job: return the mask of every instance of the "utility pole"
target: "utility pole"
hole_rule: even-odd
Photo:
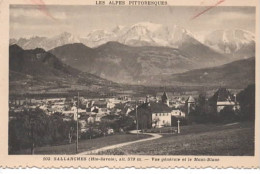
[[[136,102],[136,126],[137,136],[138,138],[138,132],[139,134],[138,129],[138,119],[137,110],[138,106],[137,105],[137,100]]]
[[[31,155],[35,154],[34,153],[34,145],[35,147],[34,142],[35,144],[34,137],[34,124],[35,118],[32,117],[34,116],[30,113],[29,116],[30,131],[31,137],[30,136],[31,140]],[[32,111],[28,111],[30,112]]]
[[[177,121],[178,125],[178,135],[180,132],[180,120]]]
[[[79,101],[79,93],[78,91],[78,96],[77,109],[77,120],[75,121],[77,121],[76,125],[77,123],[76,137],[76,155],[78,152],[78,137],[79,139],[78,134],[78,130],[79,126],[78,121],[78,115]]]
[[[34,132],[33,127],[34,129],[34,124],[30,118],[30,123],[31,129],[30,127],[31,131],[31,155],[35,154],[34,153]]]

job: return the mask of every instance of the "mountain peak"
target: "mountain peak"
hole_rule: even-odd
[[[64,45],[60,46],[59,46],[48,51],[52,53],[55,52],[64,52],[65,54],[65,51],[68,55],[68,52],[81,52],[83,50],[89,50],[93,49],[81,43],[71,43],[69,44]]]
[[[110,41],[96,48],[103,48],[101,49],[106,48],[118,48],[127,47],[127,46],[123,44],[116,41]]]
[[[137,23],[131,26],[133,27],[130,28],[139,27],[144,27],[152,31],[155,31],[162,27],[162,25],[160,24],[158,24],[150,22],[139,22],[141,23]]]
[[[212,32],[205,37],[205,44],[219,52],[231,55],[232,57],[239,58],[247,58],[255,55],[255,38],[254,34],[248,31],[240,29],[220,29]]]
[[[23,49],[19,46],[17,44],[13,44],[9,46],[9,50],[13,50],[22,51]]]

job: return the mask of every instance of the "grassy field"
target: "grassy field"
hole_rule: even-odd
[[[254,124],[249,122],[244,123],[238,123],[223,125],[199,125],[183,126],[181,129],[181,134],[163,134],[163,137],[159,139],[135,144],[112,150],[98,153],[101,154],[112,155],[110,154],[126,155],[130,154],[131,155],[207,155],[230,156],[250,156],[254,155]],[[164,130],[168,130],[165,127]]]
[[[140,135],[137,137],[136,135],[132,134],[115,134],[117,135],[113,135],[99,138],[88,140],[83,140],[79,142],[79,150],[78,148],[79,153],[82,152],[95,149],[102,148],[102,147],[116,144],[133,141],[140,139],[151,137],[148,135]],[[52,146],[36,147],[35,150],[35,154],[75,154],[75,143],[73,143],[71,144],[62,145],[56,146]],[[19,152],[19,154],[30,154],[30,149],[26,149]]]

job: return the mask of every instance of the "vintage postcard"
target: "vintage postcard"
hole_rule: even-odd
[[[0,0],[0,39],[0,88],[1,94],[0,115],[0,166],[4,168],[30,167],[51,168],[79,167],[84,168],[124,168],[128,167],[143,168],[174,168],[178,167],[191,168],[260,168],[259,135],[259,59],[259,0],[111,0],[65,0]]]

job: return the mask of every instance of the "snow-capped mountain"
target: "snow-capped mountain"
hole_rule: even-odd
[[[165,26],[160,24],[156,24],[148,22],[142,22],[144,23],[139,23],[132,25],[128,31],[125,34],[118,38],[118,42],[128,45],[137,46],[145,46],[149,45],[156,46],[165,46],[177,48],[184,42],[189,38],[191,38],[195,39],[195,38],[191,32],[181,27],[176,25],[172,27]]]
[[[56,36],[50,38],[46,40],[46,44],[50,44],[48,45],[52,48],[48,48],[48,50],[55,47],[71,43],[79,43],[80,41],[80,39],[76,36],[72,34],[67,32],[64,32]]]
[[[10,39],[10,44],[16,44],[20,46],[24,49],[33,49],[38,47],[47,50],[60,46],[73,43],[82,43],[87,46],[92,48],[97,47],[108,42],[113,41],[121,43],[125,45],[134,46],[164,46],[173,48],[177,48],[189,54],[190,56],[199,58],[224,57],[218,54],[224,54],[231,60],[245,58],[255,56],[255,35],[245,30],[238,29],[230,30],[217,30],[206,36],[203,43],[190,31],[182,27],[176,25],[170,26],[148,22],[141,22],[128,26],[122,26],[118,25],[110,30],[94,30],[81,37],[77,37],[72,34],[65,32],[61,34],[50,38],[44,37],[32,37],[28,39],[22,38],[18,40]]]
[[[255,56],[255,38],[254,34],[248,31],[243,30],[239,29],[232,29],[228,30],[218,30],[214,31],[206,36],[205,39],[205,44],[209,46],[215,50],[237,59],[250,57]]]
[[[108,31],[104,30],[93,30],[95,31],[91,31],[86,37],[83,37],[79,40],[81,40],[81,42],[90,47],[95,47],[103,44],[109,41],[114,41],[116,38],[117,37],[115,33],[113,32]]]
[[[101,45],[110,41],[116,41],[123,44],[133,46],[164,46],[178,48],[184,43],[188,42],[192,39],[198,41],[191,32],[181,27],[176,25],[172,27],[162,25],[149,22],[141,22],[128,26],[117,26],[108,31],[104,30],[94,30],[86,34],[85,36],[77,37],[72,34],[65,32],[53,37],[48,38],[46,37],[37,37],[39,36],[28,38],[30,39],[21,38],[18,40],[10,39],[10,44],[16,44],[20,46],[24,49],[33,49],[39,47],[44,49],[49,50],[53,48],[67,44],[80,42],[84,44],[89,47],[97,47]]]
[[[187,39],[192,38],[197,40],[191,32],[181,27],[176,25],[172,27],[165,26],[160,24],[157,24],[149,22],[143,22],[128,26],[117,26],[110,31],[100,30],[95,30],[91,32],[85,37],[80,40],[87,46],[92,47],[96,47],[109,41],[116,41],[123,44],[133,46],[165,46],[177,48],[183,43],[187,41]]]
[[[24,49],[32,49],[37,48],[35,47],[42,48],[44,45],[41,43],[48,38],[44,37],[32,36],[34,37],[28,38],[30,39],[23,38],[17,39],[19,40],[14,39],[10,39],[10,45],[17,44],[17,45],[22,47]]]
[[[70,33],[66,32],[65,32],[63,33],[62,33],[53,37],[48,38],[46,37],[41,37],[35,36],[27,39],[25,38],[21,38],[17,40],[15,39],[10,39],[10,45],[15,44],[16,44],[24,49],[29,49],[42,48],[46,50],[49,50],[56,47],[71,43],[78,43],[80,42],[79,38],[75,36]]]
[[[152,35],[155,32],[162,28],[162,25],[149,23],[137,23],[132,26],[123,34],[119,37],[117,38],[118,42],[128,45],[138,46],[151,45],[157,45],[157,44]]]

